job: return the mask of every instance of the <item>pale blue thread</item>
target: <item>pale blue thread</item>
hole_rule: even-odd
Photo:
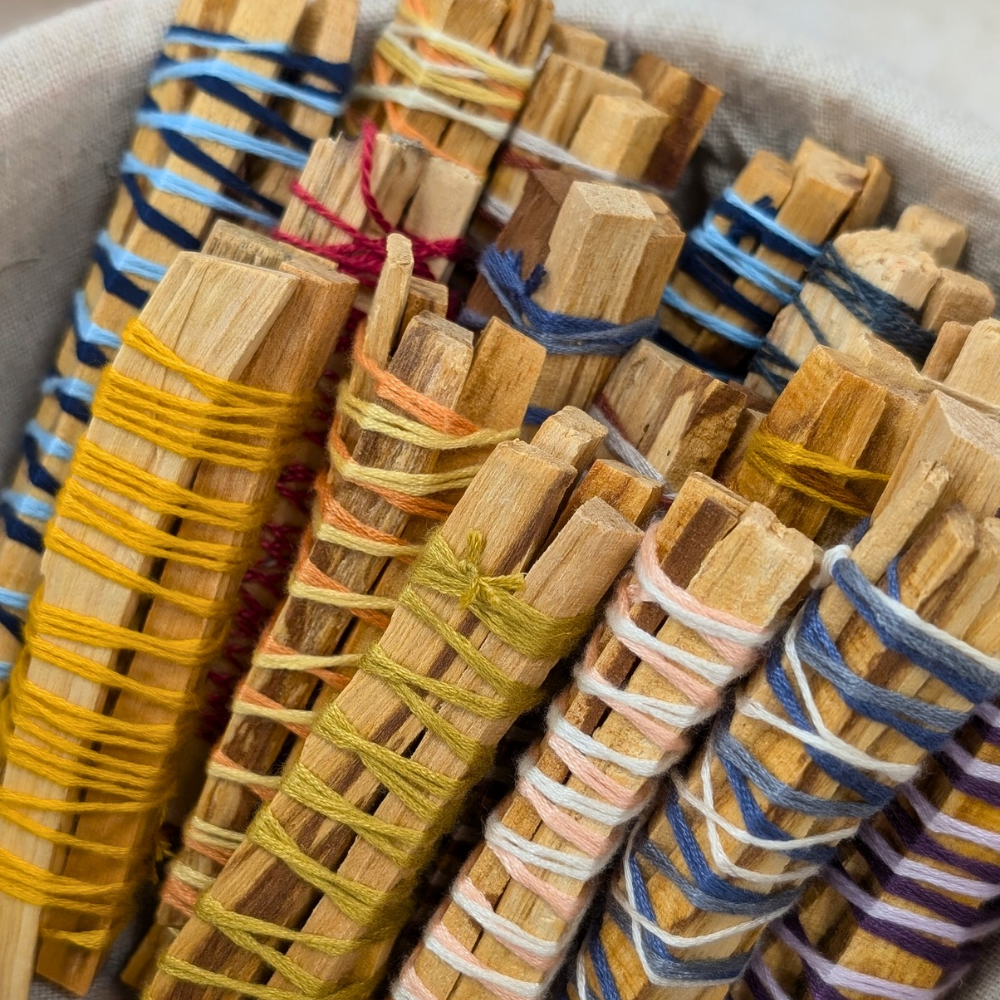
[[[86,381],[76,378],[53,375],[43,380],[41,388],[43,394],[52,395],[61,393],[88,404],[93,403],[95,392],[95,387]]]
[[[53,505],[45,501],[8,489],[0,493],[0,500],[11,507],[18,515],[31,518],[40,521],[48,521],[54,513]]]
[[[721,262],[729,267],[741,277],[750,281],[785,305],[793,301],[800,287],[799,282],[734,245],[715,225],[701,225],[689,235],[688,240],[707,252],[711,253]]]
[[[115,350],[120,349],[122,341],[120,336],[100,326],[93,321],[88,308],[84,292],[78,290],[75,294],[73,300],[73,321],[77,337],[86,343]]]
[[[34,418],[26,425],[26,433],[31,436],[46,455],[57,458],[63,461],[69,461],[73,454],[73,447],[56,435],[44,430]]]
[[[97,246],[106,254],[112,265],[117,272],[130,275],[158,283],[162,280],[167,271],[166,267],[135,254],[114,241],[107,230],[102,230],[97,237]]]
[[[805,260],[815,259],[822,250],[814,244],[798,236],[778,223],[775,215],[769,214],[758,207],[745,201],[730,187],[726,187],[721,197],[722,201],[743,214],[753,219],[764,229],[768,231],[781,243],[789,245],[799,251]],[[781,247],[779,243],[771,247],[781,253]],[[794,258],[791,254],[786,252],[786,256]]]
[[[216,212],[232,214],[269,228],[275,223],[272,215],[254,209],[186,178],[168,169],[151,167],[139,160],[130,151],[122,159],[121,172],[144,177],[157,189],[202,205]]]
[[[26,593],[14,591],[9,589],[0,587],[0,605],[20,611],[26,611],[30,603],[30,595]]]
[[[308,154],[284,144],[250,135],[242,131],[222,126],[210,121],[187,114],[176,114],[159,111],[140,110],[136,115],[137,126],[151,128],[158,131],[165,130],[173,131],[190,138],[206,140],[301,171],[308,161]]]
[[[217,59],[209,59],[181,63],[165,62],[151,72],[149,86],[153,88],[166,81],[183,80],[206,76],[270,96],[295,101],[335,118],[342,113],[344,106],[343,98],[338,96],[325,96],[314,88],[306,88],[268,77]]]
[[[726,321],[711,313],[693,306],[670,285],[664,291],[662,298],[663,304],[685,314],[699,325],[731,341],[739,346],[752,350],[759,349],[763,342],[763,338]]]
[[[4,682],[8,680],[13,669],[13,664],[9,662],[0,662],[0,682]]]

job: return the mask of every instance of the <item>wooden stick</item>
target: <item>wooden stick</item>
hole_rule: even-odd
[[[559,579],[562,583],[554,614],[571,614],[590,606],[611,580],[606,570],[628,558],[638,534],[597,500],[576,514],[576,525],[587,523],[584,536],[607,546],[602,556],[587,555],[598,568],[597,578],[582,579],[575,557],[566,560],[553,549],[540,559],[537,552],[576,469],[534,447],[516,442],[498,446],[445,525],[445,540],[461,554],[469,530],[476,527],[488,533],[481,563],[481,573],[517,572],[535,559],[537,580]],[[211,891],[213,897],[244,912],[268,913],[269,918],[299,925],[313,907],[314,895],[278,862],[248,843],[238,851]],[[389,748],[417,744],[422,728],[388,696],[363,691],[375,680],[360,674],[336,702],[361,733],[381,733]],[[399,609],[381,643],[388,655],[404,655],[412,670],[433,670],[434,676],[478,684],[442,642],[421,629],[407,611]],[[236,951],[196,918],[180,934],[169,954],[241,977],[255,976],[260,963],[248,954]],[[336,779],[344,794],[362,808],[372,809],[377,803],[378,783],[350,764],[346,770],[337,763],[341,753],[315,739],[308,742],[300,760],[328,780]],[[351,834],[337,825],[324,821],[318,829],[310,819],[310,853],[333,871],[339,867],[351,845]],[[295,838],[303,836],[301,808],[280,793],[269,808]],[[159,974],[149,990],[152,1000],[193,998],[202,995]],[[551,664],[528,664],[504,654],[509,676],[541,679]],[[425,739],[413,754],[455,774],[455,763],[441,760],[442,749]],[[467,616],[447,601],[430,598],[453,625],[460,626]],[[476,722],[476,737],[491,741],[503,732],[503,724]],[[373,883],[392,874],[380,857],[362,877]],[[532,601],[539,591],[529,576],[521,595]],[[505,512],[502,532],[490,531],[499,508]],[[477,627],[470,638],[479,646],[487,639],[487,630]],[[379,808],[388,817],[394,799],[390,795]],[[568,527],[560,538],[581,537]],[[303,956],[310,969],[318,956]],[[270,886],[265,899],[259,895],[264,884]],[[500,651],[487,646],[482,647],[489,656]],[[257,880],[264,873],[278,882]],[[545,428],[546,445],[552,437]]]
[[[238,377],[296,288],[296,279],[205,257],[182,255],[143,311],[142,321],[185,360],[218,377]],[[111,583],[60,555],[48,553],[43,564],[46,603],[94,617],[109,624],[128,625],[138,605],[138,595],[128,587]],[[3,937],[4,964],[0,976],[3,996],[26,997],[32,968],[41,910],[7,896],[0,896],[0,921],[7,930]],[[88,440],[170,482],[186,485],[193,479],[197,463],[151,445],[127,432],[95,420],[88,432]],[[84,709],[101,710],[107,689],[35,658],[27,666],[28,681]],[[182,376],[167,372],[132,349],[121,351],[115,367],[123,374],[192,400],[203,398]],[[59,523],[66,532],[136,573],[149,574],[153,561],[96,531],[63,518]],[[52,862],[54,846],[6,820],[0,820],[0,837],[7,851],[45,870]],[[61,802],[70,802],[72,791],[9,762],[3,779],[3,790]],[[148,524],[165,528],[170,519],[109,493],[106,497]],[[55,639],[63,647],[107,666],[113,662],[114,651]],[[61,828],[62,814],[39,812],[38,819],[53,830]]]
[[[304,9],[306,0],[225,0],[182,0],[174,23],[255,39],[278,42],[291,40]],[[126,249],[168,267],[179,248],[138,218],[132,197],[123,186],[118,192],[107,226],[110,237]],[[194,89],[188,82],[169,81],[153,89],[152,96],[165,113],[185,113],[227,128],[246,131],[256,128],[257,123],[228,104]],[[132,142],[132,154],[153,168],[163,168],[206,187],[209,192],[220,192],[222,185],[167,149],[157,130],[138,128]],[[146,190],[146,181],[137,179],[152,209],[161,212],[197,238],[203,238],[217,213],[201,204],[156,189]],[[136,309],[105,289],[99,267],[92,266],[84,286],[85,302],[95,325],[119,334]],[[31,593],[38,583],[39,557],[34,551],[0,534],[0,575],[4,588]],[[39,425],[72,446],[82,435],[83,425],[75,417],[62,411],[54,397],[43,398],[36,415]],[[65,336],[55,364],[59,375],[95,384],[101,369],[80,363],[76,353],[76,333],[70,329]],[[242,66],[266,77],[279,71],[275,63],[254,56],[220,53],[220,60]],[[200,139],[192,139],[194,144],[230,169],[238,170],[244,154]],[[15,491],[49,502],[50,497],[31,483],[26,463],[20,463],[12,485]],[[68,463],[56,456],[39,455],[40,464],[61,483],[68,473]],[[0,635],[0,661],[13,661],[19,644],[4,629]],[[353,32],[350,18],[339,23],[339,44],[350,50]],[[169,56],[180,59],[190,58],[193,53],[188,46],[167,46]],[[146,291],[153,285],[140,277],[133,280]],[[45,525],[27,518],[31,527],[41,530]],[[347,11],[351,0],[337,10]]]
[[[723,94],[721,90],[696,78],[684,70],[647,52],[639,55],[627,75],[641,87],[643,96],[648,102],[668,115],[669,121],[649,162],[643,180],[665,191],[674,189],[695,152]]]
[[[278,270],[299,279],[298,287],[243,375],[243,384],[300,394],[315,386],[350,311],[357,285],[353,280],[330,271],[321,265],[313,272],[285,263]],[[160,815],[118,814],[111,805],[107,814],[88,814],[77,821],[76,836],[87,841],[129,848],[129,862],[98,862],[88,852],[70,851],[63,874],[99,885],[129,881],[129,873],[148,864],[141,845],[151,844]],[[40,949],[38,972],[80,995],[87,991],[106,953],[79,949],[61,942],[49,942]],[[271,495],[276,476],[208,464],[199,471],[192,488],[198,494],[229,501],[254,502]],[[232,571],[227,575],[167,562],[159,582],[180,592],[206,594],[220,600],[233,599],[239,587],[243,571]],[[193,694],[203,679],[193,667],[138,653],[129,664],[125,675],[148,686]],[[204,638],[215,624],[196,617],[159,598],[153,601],[143,626],[143,633],[169,639]],[[114,705],[111,717],[138,725],[172,725],[181,730],[188,721],[145,699],[123,692]],[[243,535],[185,521],[180,524],[178,537],[208,543],[247,544]],[[56,912],[45,923],[46,928],[64,931],[106,930],[111,922],[72,917]],[[111,748],[107,752],[126,763],[149,764],[142,752]],[[159,763],[165,777],[176,763],[169,758]],[[91,794],[87,801],[111,801]]]
[[[864,190],[867,171],[808,138],[800,148],[793,163],[794,175],[786,193],[782,194],[786,175],[781,162],[767,156],[751,163],[733,186],[737,195],[752,204],[768,194],[766,188],[773,187],[781,199],[770,201],[776,211],[775,221],[790,233],[818,247],[838,232],[848,212]],[[677,317],[673,310],[667,310],[665,327],[671,334],[709,361],[730,366],[745,356],[745,351],[718,334],[705,329],[691,336],[692,323],[685,317]],[[800,280],[805,270],[804,265],[762,245],[756,247],[752,238],[747,239],[755,259],[796,281]],[[781,304],[768,292],[746,278],[738,278],[733,287],[753,304],[773,316]],[[718,319],[761,336],[768,334],[735,309],[719,304],[713,311]],[[684,286],[679,291],[695,305],[704,308],[689,297]],[[726,232],[729,227],[724,221],[719,230]]]
[[[404,12],[419,13],[419,20],[432,30],[441,32],[450,38],[491,51],[518,66],[531,67],[537,62],[552,20],[552,4],[547,0],[533,0],[519,5],[504,0],[485,8],[478,0],[429,0],[420,6],[419,12],[408,3],[400,5]],[[475,127],[434,112],[408,109],[378,95],[375,103],[363,104],[360,110],[391,131],[417,140],[446,159],[460,164],[478,177],[483,178],[500,142]],[[435,98],[462,110],[493,118],[501,125],[513,120],[520,108],[509,111],[466,104],[446,95],[434,94]],[[376,51],[363,83],[374,77],[375,84],[412,85],[413,81],[385,69]],[[420,50],[434,62],[433,47],[423,46]],[[403,14],[397,14],[397,21],[405,26],[410,23]]]
[[[537,263],[544,263],[547,277],[532,299],[546,310],[579,317],[605,320],[614,324],[628,323],[653,313],[656,290],[662,287],[680,251],[683,235],[664,205],[658,218],[643,196],[624,188],[579,181],[568,186],[544,170],[532,176],[524,201],[497,243],[498,249],[522,251],[522,276],[527,278]],[[532,405],[550,411],[565,405],[588,407],[616,364],[613,355],[552,355],[547,358]],[[488,316],[504,311],[481,274],[470,292],[468,307],[472,312]]]
[[[765,626],[796,604],[815,565],[818,552],[800,533],[784,528],[771,513],[758,505],[747,505],[717,485],[692,476],[655,532],[662,567],[672,580],[708,606]],[[463,869],[467,879],[486,896],[494,911],[534,937],[559,940],[568,926],[538,895],[510,878],[506,868],[488,845],[484,845]],[[665,754],[619,713],[571,685],[558,699],[564,716],[572,725],[615,751],[651,761],[663,761]],[[464,913],[455,901],[448,901],[437,918],[485,967],[530,985],[543,981],[543,973],[520,960]],[[599,675],[622,690],[672,703],[685,700],[683,695],[615,639],[609,639],[593,664]],[[489,996],[489,992],[474,976],[460,975],[424,946],[418,946],[412,957],[416,974],[437,998],[460,1000]],[[544,823],[521,792],[517,789],[494,813],[506,828],[545,848],[573,854],[573,847]],[[664,642],[717,661],[719,654],[688,628],[667,618],[656,605],[639,601],[630,608],[632,620]],[[551,730],[535,748],[538,768],[548,777],[581,794],[593,794],[590,788],[571,774],[550,745]],[[584,898],[589,888],[583,881],[542,871],[539,877],[571,897]],[[641,793],[644,782],[612,764],[595,765],[626,792]],[[592,820],[578,820],[598,835],[609,835],[613,830]]]
[[[954,321],[950,321],[943,324],[921,371],[926,377],[939,381],[945,381],[973,327],[969,324],[965,324]]]
[[[846,356],[823,347],[812,352],[759,425],[758,431],[816,454],[830,457],[847,466],[885,473],[890,472],[908,438],[912,423],[900,427],[900,434],[892,439],[890,452],[874,455],[868,450],[888,404],[889,389]],[[774,472],[761,464],[745,459],[732,479],[737,492],[774,510],[782,521],[812,538],[818,534],[831,513],[831,505],[780,482]],[[873,506],[879,492],[878,483],[851,483],[852,490]],[[859,464],[864,457],[880,458],[879,468]]]
[[[410,322],[388,370],[412,387],[482,427],[504,432],[518,427],[545,354],[537,344],[496,320],[485,329],[473,355],[465,331],[425,314]],[[292,596],[266,630],[270,642],[306,655],[360,652],[381,633],[376,627],[358,630],[351,614],[308,599]],[[307,539],[299,557],[333,580],[355,592],[390,598],[397,596],[408,571],[408,562],[365,556],[321,540]],[[302,745],[299,738],[291,748],[285,727],[262,716],[235,715],[219,746],[223,755],[248,772],[267,775],[283,750],[295,757]],[[354,449],[355,459],[371,466],[412,472],[441,471],[482,462],[492,449],[485,447],[448,454],[399,443],[373,431],[361,431]],[[198,820],[239,833],[245,832],[260,800],[252,788],[229,781],[224,772],[208,780],[194,815]],[[333,496],[367,525],[390,534],[401,534],[414,543],[422,542],[435,523],[408,516],[382,499],[347,482],[334,486]],[[244,686],[288,710],[301,711],[310,705],[320,682],[313,676],[254,667]],[[390,262],[377,293],[368,326],[365,350],[382,352],[378,344],[394,340],[396,311],[384,307],[411,264],[400,270]],[[220,864],[186,849],[180,853],[180,862],[211,878],[219,872]],[[161,923],[179,927],[187,919],[165,903],[157,917]],[[319,712],[333,692],[322,690],[313,708]]]
[[[895,227],[897,232],[915,235],[920,241],[922,246],[942,268],[955,268],[961,257],[968,239],[968,228],[961,223],[925,205],[911,205],[903,210]]]
[[[975,619],[994,613],[998,595],[979,592],[977,605],[963,609],[961,600],[989,562],[993,579],[1000,570],[995,545],[989,555],[982,555],[975,517],[992,513],[1000,496],[1000,430],[969,409],[938,394],[930,400],[914,438],[873,516],[871,529],[855,547],[853,558],[866,577],[876,581],[914,533],[918,538],[899,562],[901,598],[926,619],[974,642],[981,638],[968,630]],[[931,702],[963,710],[972,708],[961,697],[914,666],[889,658],[872,632],[852,612],[846,597],[831,585],[820,597],[819,614],[854,674]],[[837,784],[804,754],[796,740],[738,712],[729,730],[781,782],[829,799]],[[885,725],[854,715],[816,673],[809,682],[828,728],[859,749],[877,753],[880,759],[907,763],[920,761],[921,750]],[[698,938],[743,920],[696,910],[673,884],[654,871],[648,882],[658,925],[669,932]],[[620,995],[628,1000],[657,995],[638,963],[630,939],[605,915],[598,928]],[[779,873],[795,868],[785,855],[741,846],[720,829],[723,847],[734,863],[760,872]],[[834,822],[762,805],[766,816],[795,838],[839,829]],[[739,808],[716,757],[710,760],[714,807],[730,824],[743,825]],[[762,931],[758,928],[700,945],[693,957],[702,958],[746,954]],[[654,812],[645,832],[682,872],[688,871],[661,808]],[[779,716],[783,713],[760,672],[748,680],[747,694]],[[699,846],[710,857],[702,815],[682,807]],[[673,987],[671,995],[683,998],[724,995],[725,987]],[[698,796],[704,750],[696,756],[683,783]],[[968,504],[967,509],[946,509],[956,501]],[[592,970],[584,954],[585,970],[593,986]],[[928,520],[934,510],[946,512]]]
[[[550,27],[547,42],[552,48],[553,53],[564,56],[573,61],[590,67],[601,68],[604,64],[608,48],[608,42],[603,36],[580,27],[563,22],[555,21]]]
[[[595,404],[627,442],[635,448],[663,478],[668,490],[676,492],[691,473],[712,474],[731,441],[749,398],[739,387],[723,383],[646,340],[642,340],[618,363]]]

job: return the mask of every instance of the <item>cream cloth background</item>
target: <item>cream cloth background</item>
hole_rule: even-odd
[[[759,0],[750,12],[740,0],[557,0],[561,16],[596,29],[613,41],[613,58],[620,63],[640,47],[653,48],[721,87],[727,94],[676,205],[689,222],[756,148],[764,146],[789,155],[803,134],[811,134],[857,160],[870,151],[885,156],[897,177],[891,213],[914,200],[928,201],[969,224],[972,235],[967,267],[1000,288],[1000,133],[949,108],[941,93],[955,101],[956,87],[941,87],[938,94],[923,94],[855,60],[845,60],[774,32],[782,17],[807,19],[801,0]],[[117,161],[131,129],[131,113],[176,0],[103,0],[0,40],[0,365],[4,390],[0,396],[0,467],[9,471],[19,450],[21,429],[37,405],[37,389],[61,337],[71,293],[85,271],[90,244],[105,215],[115,179]],[[913,44],[913,24],[896,26],[886,4],[872,0],[838,0],[844,18],[857,18],[858,31],[884,24],[886,46]],[[1000,948],[994,947],[989,961],[968,978],[959,994],[963,1000],[1000,998]],[[953,30],[964,9],[995,18],[997,7],[966,0],[943,5],[921,2],[938,10],[956,58],[961,54],[962,36]],[[365,0],[356,59],[363,63],[376,28],[390,16],[394,0]],[[91,995],[98,1000],[131,997],[113,978],[129,948],[123,941]],[[52,1000],[65,994],[38,982],[32,1000]],[[974,81],[981,64],[956,71],[955,78]]]

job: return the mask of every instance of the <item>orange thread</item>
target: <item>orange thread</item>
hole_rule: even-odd
[[[161,892],[161,901],[168,904],[189,919],[193,915],[195,905],[197,901],[198,891],[192,887],[186,885],[174,876],[169,876],[164,883]]]
[[[309,558],[307,550],[303,549],[298,563],[295,569],[295,577],[306,585],[340,594],[349,594],[353,593],[350,589],[322,572]],[[362,608],[344,608],[358,618],[384,631],[388,625],[390,616],[384,612]]]
[[[272,712],[279,713],[286,710],[285,706],[258,691],[243,684],[238,690],[234,698],[234,702],[240,702],[267,710]],[[290,732],[302,739],[308,737],[311,727],[278,718],[274,720],[280,722]]]
[[[229,771],[241,772],[245,770],[228,756],[218,745],[213,751],[210,758],[212,762]],[[262,800],[270,802],[276,796],[276,790],[256,783],[247,782],[245,786],[252,790]]]
[[[322,520],[325,524],[360,538],[389,545],[398,545],[405,548],[411,544],[401,537],[383,532],[363,522],[352,514],[334,498],[326,473],[320,473],[316,482],[315,491],[320,507]],[[396,558],[408,563],[413,560],[409,555],[402,554]]]

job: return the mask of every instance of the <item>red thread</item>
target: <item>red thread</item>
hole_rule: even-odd
[[[370,219],[384,234],[378,237],[368,236],[326,207],[297,180],[291,186],[291,193],[317,215],[349,237],[349,242],[321,244],[279,229],[274,230],[274,238],[335,262],[346,273],[356,278],[363,284],[374,287],[387,255],[387,236],[398,232],[410,239],[414,258],[414,273],[419,277],[434,280],[427,261],[444,258],[453,261],[464,249],[464,241],[460,238],[431,240],[416,235],[391,223],[380,208],[371,187],[371,176],[377,128],[370,120],[362,125],[359,173],[359,183],[362,199]]]

